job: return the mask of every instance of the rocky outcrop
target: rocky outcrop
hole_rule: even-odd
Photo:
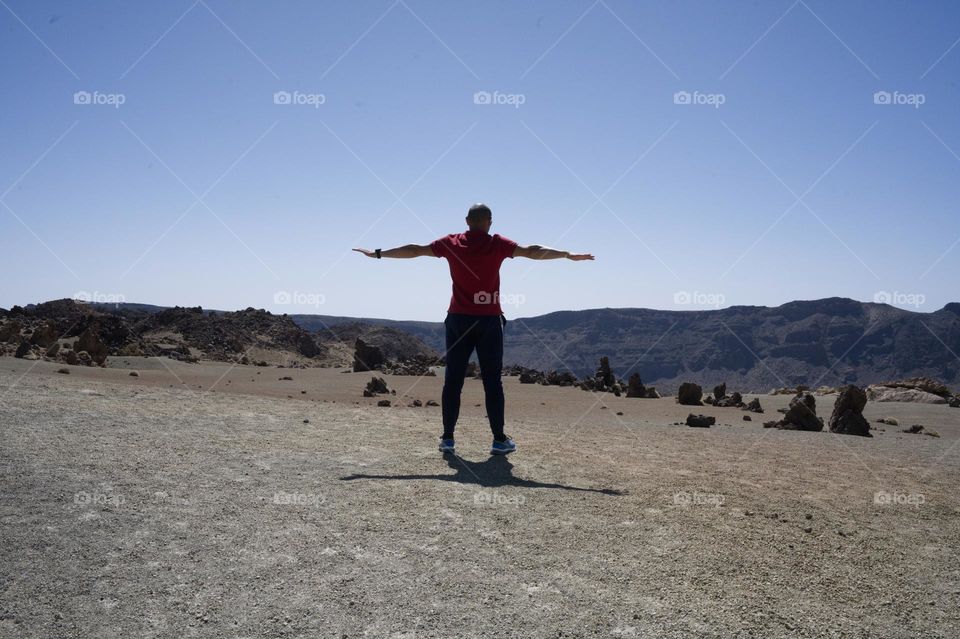
[[[836,433],[871,437],[869,423],[862,414],[868,398],[864,390],[854,385],[849,385],[841,388],[828,423],[830,431]]]
[[[85,351],[90,357],[93,363],[100,366],[105,364],[108,354],[108,349],[105,343],[101,339],[95,325],[90,325],[79,337],[74,348],[78,351]]]
[[[781,420],[764,423],[765,428],[775,428],[787,430],[822,431],[824,426],[823,419],[816,415],[816,401],[813,395],[809,393],[801,393],[792,399],[786,412]]]
[[[883,402],[901,402],[931,404],[945,404],[949,401],[944,397],[915,388],[893,387],[880,386],[872,385],[867,388],[866,395],[870,401]]]

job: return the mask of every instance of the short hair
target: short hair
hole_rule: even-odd
[[[483,220],[488,220],[492,219],[492,213],[490,208],[486,205],[478,202],[469,208],[467,216],[468,222],[473,223],[479,222]]]

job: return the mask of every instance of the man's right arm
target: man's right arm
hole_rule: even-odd
[[[540,260],[559,259],[564,258],[576,261],[587,260],[593,260],[594,256],[590,254],[576,254],[535,244],[526,246],[517,245],[514,250],[512,256],[515,257],[525,257],[531,259]]]

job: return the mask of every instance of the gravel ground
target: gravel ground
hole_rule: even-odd
[[[367,378],[331,370],[291,371],[131,362],[144,369],[138,378],[123,369],[75,369],[59,376],[55,366],[3,359],[0,363],[0,467],[4,489],[0,498],[0,637],[846,637],[960,637],[959,494],[960,410],[939,406],[868,404],[868,418],[892,414],[902,426],[883,426],[873,439],[761,429],[790,398],[760,396],[769,414],[744,423],[740,410],[703,407],[721,423],[709,430],[670,425],[688,412],[670,400],[628,400],[563,389],[507,384],[509,431],[521,448],[509,458],[489,458],[478,382],[468,380],[459,456],[443,458],[435,449],[439,408],[379,408],[358,394]],[[400,397],[439,398],[439,379],[390,378]],[[899,433],[912,422],[938,430],[940,438]],[[236,390],[261,372],[261,388]],[[822,399],[819,411],[828,413],[833,400]]]

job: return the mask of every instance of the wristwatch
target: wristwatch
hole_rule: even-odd
[[[377,259],[381,259],[382,257],[380,248],[378,248],[375,250],[375,254]]]

